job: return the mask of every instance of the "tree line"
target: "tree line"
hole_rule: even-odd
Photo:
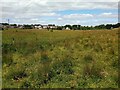
[[[105,24],[107,25],[103,24],[94,26],[88,26],[74,25],[66,25],[62,28],[66,28],[67,27],[71,29],[72,30],[88,30],[101,29],[108,29],[119,28],[120,27],[120,23],[116,23],[118,24]]]
[[[107,25],[103,24],[94,26],[89,26],[75,25],[70,25],[58,26],[55,28],[52,29],[59,30],[63,30],[67,28],[70,30],[89,30],[102,29],[111,29],[120,27],[120,23],[116,23],[118,24],[105,24]],[[33,24],[29,25],[23,25],[23,29],[33,29],[33,27],[34,29]],[[5,26],[6,25],[13,26],[17,26],[17,24],[13,24],[3,23],[1,24]],[[47,29],[49,29],[48,27]],[[54,24],[54,26],[55,26],[55,25]]]

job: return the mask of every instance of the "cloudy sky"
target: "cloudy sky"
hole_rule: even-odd
[[[104,0],[97,0],[97,2],[94,1],[96,0],[92,0],[92,2],[89,0],[68,0],[0,0],[0,22],[7,22],[7,19],[11,20],[10,21],[10,23],[25,24],[52,24],[61,25],[70,24],[91,25],[96,25],[110,23],[117,23],[118,21],[118,0],[109,0],[105,2]]]

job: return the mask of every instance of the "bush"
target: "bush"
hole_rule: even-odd
[[[23,88],[31,88],[31,83],[28,81],[24,81],[20,87]]]
[[[43,51],[42,53],[41,51],[41,58],[40,62],[43,63],[50,62],[51,61],[49,57],[48,56],[47,51]]]
[[[73,74],[74,72],[72,68],[73,64],[71,58],[67,57],[65,58],[64,59],[60,61],[56,61],[53,65],[53,69],[51,69],[55,72],[54,73],[58,74],[62,73],[67,74]]]
[[[89,78],[96,79],[94,78],[99,79],[101,79],[105,77],[107,73],[106,73],[104,69],[104,64],[103,66],[101,65],[102,63],[97,64],[99,63],[94,63],[92,64],[88,64],[84,67],[83,71],[83,75],[86,76],[91,77]]]
[[[27,77],[27,75],[24,70],[21,69],[23,68],[19,69],[13,71],[13,69],[8,70],[11,72],[7,72],[10,74],[6,76],[6,79],[9,79],[18,80],[22,78]]]
[[[18,80],[27,76],[27,74],[23,71],[19,71],[17,72],[13,72],[15,73],[11,74],[13,79],[16,80]]]
[[[102,47],[98,42],[94,47],[94,49],[96,52],[103,51]]]
[[[94,60],[92,56],[93,55],[87,54],[86,54],[83,59],[87,62],[90,62]]]
[[[9,66],[13,63],[12,54],[3,54],[2,59],[2,64],[5,65]]]
[[[2,53],[5,54],[12,53],[16,51],[16,49],[14,45],[12,44],[3,44],[2,47]]]
[[[109,50],[109,54],[114,55],[115,53],[114,49],[112,47],[110,48],[109,48],[108,52]]]

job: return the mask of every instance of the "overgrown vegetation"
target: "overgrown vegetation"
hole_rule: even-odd
[[[55,24],[48,24],[48,27],[46,29],[51,31],[52,33],[54,29],[55,30],[62,30],[66,29],[71,30],[97,30],[95,29],[99,30],[104,29],[108,29],[119,28],[120,27],[120,23],[115,23],[117,24],[104,24],[93,26],[85,26],[74,24],[76,25],[69,25],[59,26],[52,28],[49,27],[51,26],[55,26]],[[6,29],[5,30],[11,27],[12,26],[14,26],[14,28],[19,28],[19,26],[22,26],[23,29],[34,29],[35,27],[36,26],[40,26],[36,24],[32,25],[34,24],[28,25],[29,24],[23,25],[18,25],[17,27],[17,24],[10,24],[6,23],[2,23],[0,24],[4,26],[7,28],[1,28],[1,30],[4,29],[2,30]]]
[[[18,30],[18,28],[16,33],[16,30],[8,30],[2,31],[2,39],[3,37],[2,44],[2,52],[3,56],[2,63],[2,73],[3,83],[2,81],[3,88],[117,88],[118,86],[118,63],[117,65],[118,59],[118,29],[108,30],[78,31],[58,31],[54,30],[52,33],[52,31],[42,30]]]

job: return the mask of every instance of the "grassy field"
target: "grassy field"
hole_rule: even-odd
[[[55,30],[52,32],[45,30],[19,30],[15,29],[17,30],[6,30],[2,31],[2,65],[2,77],[3,81],[2,82],[3,88],[111,88],[117,88],[118,86],[118,33],[118,29],[108,30],[101,30],[73,31],[69,31],[62,30],[64,31],[59,31]]]

